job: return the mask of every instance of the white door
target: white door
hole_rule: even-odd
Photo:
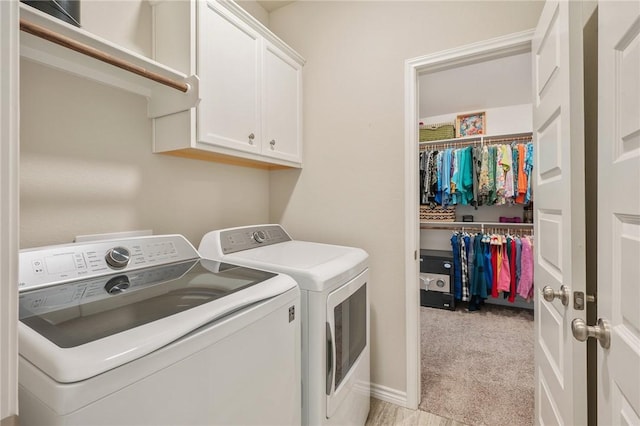
[[[561,285],[572,291],[585,291],[584,144],[582,53],[582,19],[579,2],[549,1],[545,5],[532,43],[533,85],[533,119],[536,168],[534,172],[535,242],[535,281],[538,289],[548,286],[560,296]],[[536,368],[535,411],[535,424],[587,425],[586,362],[586,345],[573,339],[571,329],[572,318],[585,318],[585,311],[574,310],[568,293],[564,304],[559,296],[547,302],[538,290],[535,301],[535,364]]]
[[[615,2],[601,1],[599,5],[598,32],[599,87],[598,130],[598,316],[608,322],[611,328],[610,349],[605,349],[598,345],[598,425],[640,425],[640,1]]]

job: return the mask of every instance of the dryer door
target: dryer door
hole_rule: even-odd
[[[326,373],[327,419],[335,414],[342,403],[357,410],[358,400],[365,398],[368,404],[370,387],[369,380],[369,302],[367,288],[368,270],[366,270],[351,281],[329,294],[327,300],[327,368]]]

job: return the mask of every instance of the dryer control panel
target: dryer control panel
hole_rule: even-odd
[[[256,248],[260,246],[265,246],[293,240],[280,225],[258,225],[229,229],[220,232],[220,242],[222,253],[227,254]]]
[[[68,244],[21,250],[19,256],[19,291],[80,279],[102,276],[119,272],[136,270],[144,267],[155,266],[192,259],[196,259],[200,257],[195,248],[182,235],[162,235],[98,241],[92,242]]]

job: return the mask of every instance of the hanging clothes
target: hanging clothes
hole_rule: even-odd
[[[522,240],[521,272],[520,286],[518,293],[520,296],[528,300],[533,297],[533,245],[531,239],[525,236]]]
[[[453,290],[455,299],[460,301],[469,302],[469,310],[477,310],[482,302],[490,296],[494,298],[503,297],[513,304],[517,295],[529,301],[533,296],[533,246],[532,239],[528,236],[521,237],[512,235],[492,234],[481,234],[471,235],[467,233],[455,231],[452,235],[450,240],[453,254],[453,263],[454,273]]]
[[[462,147],[457,149],[449,148],[442,150],[425,150],[420,153],[419,160],[420,184],[420,204],[459,205],[472,205],[476,207],[482,205],[526,204],[532,200],[530,176],[533,168],[533,143],[514,143],[506,144]]]

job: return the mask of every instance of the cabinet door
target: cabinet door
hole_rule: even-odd
[[[263,88],[264,136],[262,143],[262,154],[290,161],[301,162],[302,121],[301,116],[302,70],[301,65],[287,56],[279,49],[265,41],[264,54],[263,58],[264,64]]]
[[[197,114],[198,142],[252,152],[260,152],[260,64],[261,40],[258,34],[214,2],[199,2],[198,19],[198,40],[197,45],[201,100]]]

